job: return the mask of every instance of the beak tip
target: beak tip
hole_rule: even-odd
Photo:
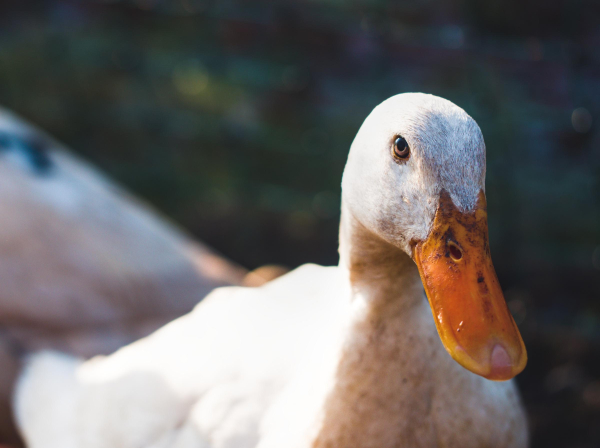
[[[512,363],[507,351],[501,344],[496,344],[493,349],[491,353],[491,358],[490,360],[492,368],[498,368],[511,367]]]
[[[506,349],[500,344],[496,344],[493,349],[491,353],[490,362],[490,377],[493,378],[503,379],[504,378],[508,379],[512,377],[513,367],[514,367],[511,359]]]
[[[496,344],[491,351],[489,369],[489,373],[485,377],[491,380],[498,381],[506,381],[511,379],[523,370],[524,367],[522,359],[513,360],[504,346],[500,344]]]

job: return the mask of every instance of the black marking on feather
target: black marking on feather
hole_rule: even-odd
[[[37,136],[32,136],[24,137],[9,133],[5,131],[0,131],[0,152],[14,151],[20,153],[26,160],[34,173],[39,176],[44,176],[50,174],[54,165],[50,157],[48,149],[48,145],[44,140]]]

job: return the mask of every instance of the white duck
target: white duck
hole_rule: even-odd
[[[484,379],[508,380],[524,369],[527,352],[505,303],[489,257],[484,189],[485,147],[478,125],[461,109],[444,99],[422,94],[402,94],[386,100],[368,116],[352,145],[343,178],[339,267],[303,266],[260,288],[229,287],[216,290],[192,312],[113,355],[82,362],[59,354],[43,353],[34,357],[20,380],[14,403],[18,422],[29,448],[201,448],[255,448],[519,447],[527,446],[526,422],[514,383]],[[423,284],[430,302],[424,299]]]
[[[188,312],[214,287],[241,283],[245,271],[215,254],[200,243],[195,242],[92,168],[72,155],[57,142],[9,112],[0,109],[0,285],[0,442],[17,443],[10,407],[10,401],[22,353],[50,348],[86,357],[109,353],[150,333],[170,321]]]

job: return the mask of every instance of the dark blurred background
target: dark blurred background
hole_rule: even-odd
[[[529,351],[530,363],[518,380],[530,418],[534,447],[600,447],[600,2],[588,0],[424,0],[409,2],[366,0],[263,1],[209,0],[62,1],[28,2],[4,0],[0,4],[0,102],[51,133],[209,245],[249,268],[272,262],[292,267],[307,262],[336,264],[341,174],[350,144],[364,117],[383,99],[400,92],[421,91],[443,96],[464,108],[481,126],[488,148],[487,186],[492,250],[496,269]]]

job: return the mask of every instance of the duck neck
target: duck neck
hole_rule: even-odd
[[[359,297],[366,301],[368,306],[379,306],[385,303],[392,302],[401,307],[410,306],[423,301],[422,285],[417,267],[411,258],[402,250],[384,240],[359,222],[349,209],[343,205],[340,229],[340,266],[347,270],[352,288],[353,299]]]
[[[369,446],[392,448],[401,440],[421,437],[413,428],[422,428],[425,433],[431,432],[427,418],[431,408],[431,377],[436,355],[444,348],[434,342],[435,330],[425,299],[417,268],[408,255],[375,235],[343,208],[340,235],[340,267],[348,272],[351,289],[351,310],[335,357],[331,386],[320,408],[321,421],[310,448]],[[407,442],[407,446],[424,446]]]

